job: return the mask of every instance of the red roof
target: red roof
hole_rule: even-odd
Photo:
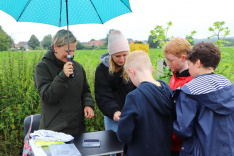
[[[94,46],[92,45],[97,46],[103,45],[103,42],[101,41],[90,41],[86,44],[89,46]]]
[[[135,42],[133,41],[129,41],[129,44],[133,44]]]

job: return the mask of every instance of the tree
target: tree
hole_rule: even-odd
[[[234,46],[234,38],[233,37],[231,38],[226,38],[225,40],[229,42],[231,43],[227,46]]]
[[[85,47],[78,41],[77,40],[76,49],[83,49]]]
[[[151,35],[156,37],[156,38],[152,40],[155,42],[159,41],[160,43],[160,47],[163,47],[169,40],[170,39],[174,37],[168,38],[167,35],[168,31],[170,26],[172,26],[172,22],[170,21],[166,24],[169,25],[165,28],[164,28],[160,25],[158,25],[154,28],[155,29],[150,31]]]
[[[230,42],[224,40],[225,37],[230,34],[230,31],[228,27],[224,27],[222,26],[226,23],[223,21],[218,21],[214,23],[213,26],[215,27],[209,27],[209,29],[207,29],[215,34],[207,38],[209,39],[216,36],[218,37],[217,41],[215,43],[217,46],[222,47],[226,44],[230,44]],[[222,31],[225,34],[221,35]],[[221,38],[222,36],[222,40]]]
[[[194,45],[194,38],[193,37],[196,32],[197,34],[197,32],[193,30],[194,31],[191,31],[190,35],[186,35],[186,38],[185,39],[192,45]]]
[[[39,41],[36,37],[37,36],[33,35],[29,38],[31,39],[28,41],[28,45],[34,50],[37,46],[40,46],[40,42]]]
[[[135,40],[134,43],[135,44],[144,44],[143,41],[139,41]]]
[[[24,46],[20,45],[19,46],[18,48],[22,51],[25,51],[26,50]]]
[[[43,38],[42,45],[44,49],[47,49],[51,47],[52,40],[52,36],[50,34],[48,35],[47,35]]]
[[[127,38],[128,42],[133,41],[135,41],[131,38]]]
[[[107,35],[105,39],[104,46],[107,46],[108,44],[108,39],[111,32],[115,30],[116,29],[110,29],[107,34]]]
[[[10,48],[12,43],[13,43],[13,41],[10,36],[6,34],[4,30],[3,30],[1,26],[0,27],[0,51],[6,51]]]
[[[149,35],[148,40],[149,48],[157,48],[159,45],[159,41],[154,42],[153,40],[156,39],[156,36]]]

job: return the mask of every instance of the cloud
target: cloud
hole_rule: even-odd
[[[103,24],[90,24],[74,25],[69,27],[80,42],[88,41],[93,38],[97,40],[106,37],[106,33],[108,33],[109,29],[117,29],[122,31],[127,38],[131,38],[135,40],[147,40],[150,34],[150,30],[154,29],[157,24],[166,27],[168,22],[172,20],[172,25],[169,30],[168,36],[180,37],[184,37],[189,34],[193,30],[197,31],[194,37],[197,38],[206,38],[213,34],[207,30],[215,21],[225,21],[225,26],[229,27],[231,32],[228,37],[234,36],[234,21],[233,6],[234,8],[233,0],[198,0],[194,1],[190,0],[143,0],[130,0],[130,4],[133,12],[126,14],[113,19]],[[9,15],[0,10],[0,24],[5,32],[6,32],[14,39],[16,43],[20,41],[28,41],[33,33],[39,40],[43,40],[43,37],[49,34],[54,35],[59,29],[66,29],[66,27],[59,28],[54,26],[44,24],[23,22],[17,22]]]

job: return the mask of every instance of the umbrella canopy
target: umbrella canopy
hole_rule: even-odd
[[[69,21],[69,25],[94,23],[98,24],[102,24],[115,17],[131,12],[130,3],[129,5],[129,0],[1,0],[0,3],[0,10],[5,12],[12,16],[16,21],[21,22],[33,22],[47,24],[56,26],[61,27],[67,25],[67,14]],[[68,2],[68,15],[66,12],[66,1]]]
[[[21,22],[31,22],[47,24],[56,26],[61,27],[67,25],[68,41],[68,51],[67,60],[71,61],[70,51],[69,44],[69,25],[94,23],[98,24],[102,24],[115,17],[131,12],[130,3],[129,5],[129,0],[0,0],[0,10],[4,11],[13,17],[16,21]],[[71,77],[75,76],[73,74]]]

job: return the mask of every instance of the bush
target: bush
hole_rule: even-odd
[[[5,57],[1,56],[1,63],[2,65],[0,71],[0,89],[0,100],[1,98],[0,109],[1,114],[0,123],[0,150],[1,148],[0,155],[19,155],[22,151],[24,134],[23,127],[23,122],[25,117],[31,114],[35,114],[40,112],[39,101],[39,97],[36,90],[34,86],[33,76],[33,72],[36,64],[42,56],[42,52],[38,55],[32,55],[31,53],[19,52],[10,53],[12,52],[6,52],[1,55],[5,54]]]
[[[0,62],[2,65],[0,68],[0,110],[1,114],[0,123],[0,155],[21,155],[22,153],[24,137],[24,118],[32,114],[36,114],[40,113],[40,98],[37,90],[34,85],[34,78],[33,78],[35,66],[41,59],[45,51],[38,52],[2,52]],[[96,67],[99,63],[98,61],[93,61],[91,55],[90,51],[86,52],[76,52],[76,61],[81,62],[81,63],[86,62],[84,66],[86,73],[90,86],[93,98],[94,96],[94,75]],[[95,105],[95,117],[92,119],[86,119],[86,123],[87,131],[90,132],[104,130],[104,126],[103,115]]]
[[[24,128],[23,124],[24,118],[32,114],[36,114],[40,113],[40,100],[39,95],[34,85],[33,74],[36,65],[41,59],[45,51],[36,51],[32,52],[1,52],[0,55],[0,100],[0,150],[0,155],[22,155],[24,132]],[[75,60],[82,64],[86,72],[87,79],[91,89],[92,97],[94,97],[94,82],[95,72],[97,65],[101,62],[99,59],[102,54],[106,53],[106,50],[80,50],[75,52]],[[234,83],[233,58],[234,60],[233,48],[221,48],[222,52],[222,59],[215,73],[224,75],[228,78]],[[90,132],[104,130],[104,126],[103,115],[95,104],[95,117],[92,119],[86,119],[86,126],[87,132]],[[162,49],[150,49],[149,53],[154,70],[153,75],[156,79],[157,70],[157,60],[164,58],[163,54]],[[166,69],[164,78],[167,83],[170,77],[170,71]]]
[[[102,50],[100,49],[106,49],[107,51],[107,46],[102,45],[97,47],[96,46],[96,50],[100,50],[98,49]]]

